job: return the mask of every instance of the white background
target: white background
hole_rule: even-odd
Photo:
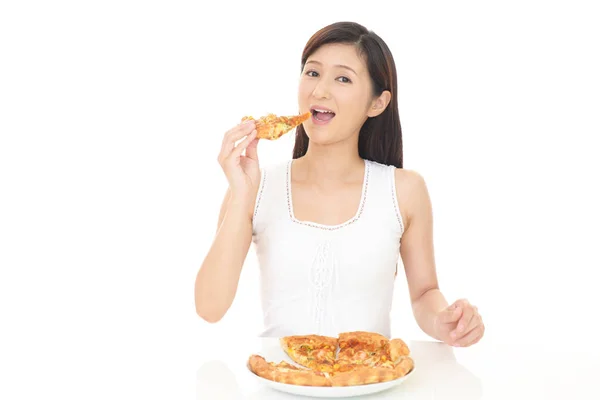
[[[479,307],[488,328],[483,344],[543,341],[561,346],[597,338],[600,205],[598,147],[600,99],[599,17],[589,1],[550,2],[512,1],[399,2],[377,1],[298,2],[285,6],[267,2],[121,1],[93,2],[3,1],[0,13],[0,398],[31,398],[32,394],[122,398],[190,398],[200,355],[216,349],[203,347],[206,340],[252,337],[261,330],[257,267],[252,249],[244,267],[237,296],[226,317],[216,325],[205,324],[194,312],[193,281],[215,233],[218,210],[227,183],[216,160],[223,133],[247,114],[295,113],[301,51],[309,36],[325,25],[340,20],[354,20],[376,31],[391,47],[398,68],[400,113],[405,147],[405,167],[420,172],[426,178],[434,206],[436,260],[441,287],[450,302],[464,296]],[[405,283],[400,273],[394,303],[394,332],[403,337],[422,338],[410,311]],[[293,134],[274,142],[260,142],[259,157],[263,166],[292,157]]]

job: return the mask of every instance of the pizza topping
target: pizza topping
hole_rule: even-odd
[[[325,357],[327,355],[327,351],[324,349],[319,350],[316,354],[316,357]]]
[[[300,349],[306,352],[308,352],[312,351],[312,350],[311,346],[303,344],[304,345],[300,345]]]

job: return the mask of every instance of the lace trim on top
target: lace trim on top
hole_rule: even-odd
[[[399,209],[397,194],[396,190],[395,173],[395,169],[394,165],[389,167],[390,172],[390,176],[392,196],[393,201],[394,205],[394,209],[400,226],[400,233],[403,234],[404,232],[404,226],[400,210]]]
[[[291,189],[291,173],[292,159],[288,163],[286,174],[286,186],[288,209],[289,215],[291,220],[296,223],[313,227],[318,229],[327,230],[336,230],[342,228],[355,222],[359,219],[362,214],[365,204],[368,186],[370,171],[370,164],[369,160],[364,160],[365,164],[365,169],[362,189],[361,198],[358,210],[354,216],[345,222],[335,225],[327,225],[309,221],[302,221],[297,219],[294,214],[293,207]]]
[[[259,191],[257,196],[256,201],[253,217],[256,218],[262,197],[263,191],[265,186],[266,176],[266,170],[263,170],[261,174],[261,180],[259,184]]]

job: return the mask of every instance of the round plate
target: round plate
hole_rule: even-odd
[[[412,373],[412,372],[405,376],[395,380],[386,382],[353,386],[333,387],[326,387],[306,386],[286,384],[277,382],[262,378],[249,371],[255,378],[263,384],[271,388],[279,391],[297,395],[326,398],[349,397],[371,394],[387,390],[404,382]]]
[[[413,375],[414,369],[405,376],[392,381],[353,386],[333,387],[302,386],[282,383],[269,380],[258,376],[251,371],[248,365],[246,365],[248,372],[260,383],[276,390],[296,395],[326,398],[351,397],[371,394],[384,391],[401,384]],[[285,361],[291,364],[298,365],[290,359],[280,346],[278,339],[270,339],[263,342],[262,349],[254,353],[262,356],[268,361],[278,362]]]

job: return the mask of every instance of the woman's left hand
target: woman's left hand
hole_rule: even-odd
[[[449,345],[459,347],[468,347],[478,342],[484,336],[485,327],[481,317],[476,306],[472,305],[465,299],[460,299],[436,314],[434,323],[436,334],[443,342]]]

